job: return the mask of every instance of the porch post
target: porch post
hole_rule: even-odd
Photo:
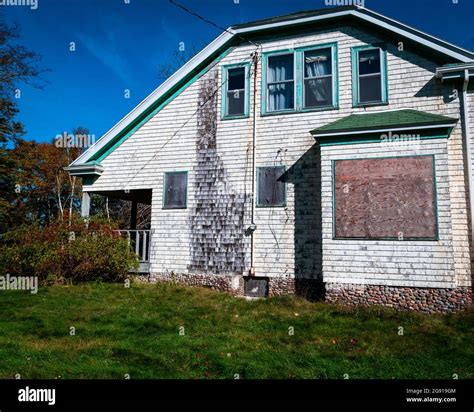
[[[131,210],[130,229],[135,230],[137,226],[137,203],[136,201],[132,201]]]
[[[81,216],[84,218],[88,218],[90,213],[90,197],[89,193],[85,192],[82,193],[81,212]]]

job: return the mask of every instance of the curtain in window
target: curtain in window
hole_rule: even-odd
[[[293,55],[286,55],[282,56],[269,57],[268,62],[267,82],[268,86],[268,111],[275,111],[293,108],[294,106],[294,78]]]
[[[305,53],[305,86],[306,102],[313,102],[313,104],[305,104],[306,107],[311,105],[332,104],[332,70],[331,49],[326,50],[318,50]]]

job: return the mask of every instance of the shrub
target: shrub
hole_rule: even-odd
[[[122,238],[119,233],[114,231],[114,227],[101,220],[91,220],[87,226],[82,219],[75,219],[70,226],[67,222],[56,221],[45,227],[37,225],[24,225],[2,236],[1,240],[0,261],[0,269],[2,274],[8,273],[13,276],[37,276],[41,282],[70,282],[74,283],[88,281],[121,281],[127,276],[130,269],[138,267],[138,259],[131,249],[127,240]]]

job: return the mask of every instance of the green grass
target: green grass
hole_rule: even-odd
[[[474,378],[474,311],[449,315],[424,315],[416,313],[402,313],[380,308],[360,308],[351,310],[321,303],[313,303],[294,297],[274,298],[256,301],[247,301],[205,289],[182,287],[168,284],[152,285],[133,284],[129,290],[118,284],[87,284],[78,286],[59,286],[40,288],[38,295],[17,291],[1,291],[0,296],[0,378],[11,378],[18,374],[23,378],[123,378],[127,373],[132,378],[234,378],[237,373],[242,378],[343,378],[346,373],[351,378],[452,378],[455,373],[461,378]],[[75,336],[69,335],[71,325],[77,330]],[[179,334],[179,327],[184,327],[184,337]],[[294,327],[294,335],[289,334],[289,327]],[[403,327],[404,334],[399,336],[399,327]]]

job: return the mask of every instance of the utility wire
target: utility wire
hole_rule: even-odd
[[[227,79],[222,81],[219,86],[203,103],[199,104],[197,108],[191,115],[176,131],[170,138],[166,140],[162,146],[160,146],[150,159],[142,165],[123,187],[127,190],[127,187],[143,169],[149,165],[156,157],[168,144],[194,117],[199,111],[203,107],[221,90],[225,83],[229,80]],[[252,57],[255,57],[257,62],[261,59],[261,53],[258,53],[258,49],[262,47],[260,44],[255,43],[222,27],[179,4],[173,0],[169,0],[170,3],[195,16],[201,20],[221,30],[237,36],[244,41],[252,44],[255,48],[251,54]],[[252,64],[248,74],[249,77],[252,77],[255,69],[255,64]],[[246,57],[237,64],[242,64],[248,61]]]
[[[242,40],[251,44],[256,47],[262,47],[261,44],[256,43],[248,39],[244,38],[244,37],[221,26],[206,18],[191,10],[185,6],[173,0],[169,0],[170,3],[175,6],[181,9],[189,14],[194,16],[199,19],[209,24],[218,29],[233,35],[236,36]]]

